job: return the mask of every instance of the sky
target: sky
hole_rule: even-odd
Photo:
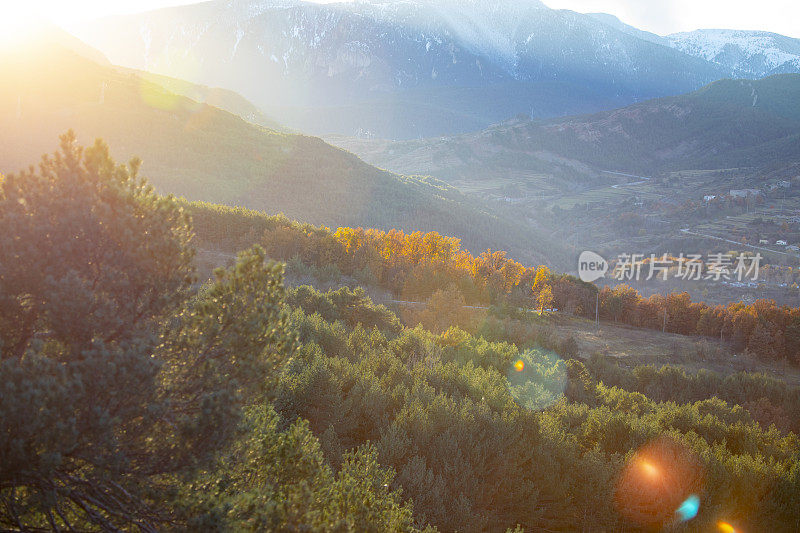
[[[626,23],[661,35],[704,28],[764,30],[800,38],[800,1],[796,0],[599,0],[543,0],[548,7],[569,9],[580,12],[604,12],[613,14]]]
[[[795,0],[673,0],[542,0],[551,8],[571,9],[580,12],[606,12],[618,16],[622,21],[642,29],[663,35],[670,33],[705,28],[755,29],[771,31],[800,38],[800,1]],[[106,15],[137,12],[166,6],[193,3],[198,0],[69,0],[0,0],[0,27],[8,28],[15,19],[25,20],[34,10],[55,23],[66,26]],[[316,0],[325,3],[336,0]]]

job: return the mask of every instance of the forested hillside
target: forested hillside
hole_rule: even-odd
[[[526,222],[514,221],[498,216],[477,200],[473,200],[436,180],[400,176],[368,165],[353,155],[312,137],[281,133],[258,126],[235,115],[165,90],[149,78],[94,63],[59,47],[47,45],[4,57],[0,68],[4,81],[0,91],[0,167],[5,173],[23,169],[70,127],[85,141],[101,136],[109,141],[116,154],[138,154],[145,160],[144,169],[158,191],[200,200],[264,210],[274,214],[281,212],[295,219],[331,227],[360,225],[385,229],[432,230],[460,236],[468,246],[477,250],[495,246],[511,249],[531,260],[544,261],[543,250],[549,252],[548,258],[560,265],[565,256],[560,245]]]
[[[764,360],[789,362],[800,366],[800,309],[777,305],[772,300],[759,300],[751,304],[737,302],[715,306],[692,301],[687,293],[655,294],[646,298],[627,285],[599,288],[571,276],[554,274],[545,266],[528,267],[510,258],[506,252],[488,250],[476,257],[463,249],[459,240],[432,232],[407,234],[394,230],[388,232],[359,228],[339,228],[334,234],[325,228],[298,224],[283,217],[270,217],[257,212],[197,203],[187,206],[194,220],[200,246],[206,249],[231,251],[256,244],[263,246],[272,258],[283,261],[297,261],[319,270],[331,268],[366,285],[376,285],[403,299],[425,301],[444,288],[452,287],[469,305],[498,306],[504,310],[555,308],[583,317],[594,318],[596,313],[605,320],[686,335],[728,339],[739,350],[747,349]],[[703,265],[703,271],[706,275],[711,265]],[[505,337],[515,334],[506,330]]]
[[[458,241],[442,237],[341,229],[336,233],[248,211],[186,203],[157,195],[139,175],[140,161],[116,165],[102,141],[82,150],[71,135],[63,137],[61,150],[30,171],[4,177],[0,182],[0,423],[0,527],[11,530],[394,531],[710,531],[796,531],[800,525],[800,451],[796,423],[800,415],[800,390],[782,381],[745,373],[722,377],[706,372],[691,376],[677,368],[621,368],[613,359],[583,359],[569,342],[553,349],[530,339],[497,339],[480,323],[434,331],[405,322],[355,288],[323,293],[309,287],[285,289],[282,265],[267,261],[278,252],[323,265],[365,264],[377,284],[424,288],[428,278],[476,289],[472,298],[498,299],[486,320],[535,327],[537,317],[513,317],[514,308],[499,309],[502,299],[554,293],[559,278],[538,267],[533,271],[494,253],[477,258],[459,250]],[[262,243],[238,254],[235,264],[202,283],[195,268],[196,245],[235,248],[254,239]]]

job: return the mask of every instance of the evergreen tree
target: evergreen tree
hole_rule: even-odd
[[[0,525],[16,529],[114,529],[136,527],[147,532],[171,521],[172,507],[167,503],[173,490],[169,475],[190,475],[212,451],[226,445],[243,404],[259,397],[254,392],[268,383],[270,369],[293,352],[294,337],[287,328],[283,311],[280,267],[265,264],[262,250],[244,254],[235,269],[222,273],[207,291],[190,298],[194,274],[189,219],[172,198],[159,196],[137,174],[139,162],[117,166],[102,141],[83,151],[71,132],[61,138],[61,151],[43,159],[39,168],[3,178],[0,190],[0,388]]]

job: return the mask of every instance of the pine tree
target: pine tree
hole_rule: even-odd
[[[285,324],[281,267],[265,263],[263,250],[243,254],[236,268],[220,273],[208,290],[193,296],[194,269],[189,220],[175,200],[157,195],[137,174],[139,162],[117,166],[100,140],[84,151],[71,132],[61,138],[61,150],[34,169],[4,178],[0,184],[0,363],[0,519],[1,527],[21,530],[60,529],[138,529],[149,532],[172,520],[170,475],[188,475],[230,439],[244,403],[265,397],[271,370],[293,352],[294,338]]]

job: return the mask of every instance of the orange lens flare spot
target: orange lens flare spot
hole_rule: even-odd
[[[660,469],[656,465],[651,462],[647,460],[639,460],[639,466],[643,473],[648,477],[652,479],[658,478],[660,474]]]
[[[617,509],[627,520],[646,529],[661,530],[677,522],[693,519],[697,514],[699,503],[697,495],[702,493],[705,478],[703,464],[691,449],[680,442],[667,437],[660,437],[640,448],[621,470],[614,496],[614,502]]]
[[[717,523],[718,531],[722,533],[735,533],[735,529],[733,526],[726,522],[721,521]]]
[[[514,365],[515,370],[518,372],[519,372],[523,371],[525,366],[523,361],[522,360],[518,360]]]

